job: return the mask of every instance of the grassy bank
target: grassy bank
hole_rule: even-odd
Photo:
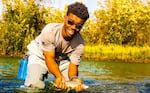
[[[137,46],[128,46],[112,45],[97,45],[89,46],[91,45],[86,45],[85,50],[83,57],[84,60],[91,60],[108,61],[114,61],[131,62],[135,62],[146,63],[150,63],[150,47],[148,46],[139,47]],[[0,54],[0,56],[11,57],[17,57],[21,58],[22,57],[26,55],[18,52],[17,53],[13,52],[13,54],[9,54],[7,55],[1,51]]]
[[[130,62],[137,62],[146,63],[150,62],[150,47],[146,46],[141,47],[133,46],[134,47],[130,46],[126,46],[112,45],[94,45],[92,46],[86,45],[85,50],[83,57],[83,59],[94,60],[108,60],[106,61],[113,60],[117,61]]]

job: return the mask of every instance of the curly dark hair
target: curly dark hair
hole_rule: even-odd
[[[89,17],[89,15],[87,7],[83,4],[79,2],[76,2],[68,6],[67,16],[69,13],[72,13],[77,16],[85,20],[83,21],[86,21]]]

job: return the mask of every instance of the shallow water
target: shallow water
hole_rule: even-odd
[[[107,62],[87,61],[82,61],[80,66],[79,68],[80,74],[79,72],[79,76],[85,81],[83,82],[89,86],[90,87],[81,93],[150,93],[150,64],[132,63],[112,62]],[[17,76],[19,64],[19,58],[8,58],[0,57],[0,92],[3,93],[3,92],[6,93],[27,93],[25,92],[31,93],[35,92],[45,93],[65,93],[68,91],[62,91],[50,88],[49,87],[49,81],[53,80],[53,76],[49,75],[49,79],[45,81],[47,88],[43,90],[41,90],[30,88],[20,88],[24,81],[20,80],[17,79]],[[72,91],[72,93],[76,93],[74,92]]]

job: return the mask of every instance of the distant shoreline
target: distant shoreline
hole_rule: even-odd
[[[110,61],[115,61],[128,62],[143,63],[150,63],[150,47],[148,46],[141,46],[143,47],[135,46],[128,46],[112,45],[97,45],[89,46],[89,45],[85,47],[85,51],[83,57],[83,59],[92,60]]]
[[[150,47],[148,46],[139,47],[137,46],[128,46],[112,45],[88,45],[85,47],[85,51],[82,57],[83,60],[87,60],[104,61],[116,61],[127,62],[144,63],[150,63]],[[26,55],[21,53],[7,54],[7,55],[1,52],[0,56],[5,57],[15,57],[22,58],[26,56]]]

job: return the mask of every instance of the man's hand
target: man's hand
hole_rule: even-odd
[[[79,82],[79,84],[76,88],[75,86],[75,91],[77,92],[85,90],[83,89],[85,88],[81,85],[83,84],[81,79],[79,78],[75,78],[71,80],[74,81]]]
[[[54,82],[55,87],[62,89],[66,89],[66,86],[64,77],[58,77],[60,78],[56,78],[56,80]]]
[[[65,84],[65,80],[61,73],[59,69],[59,67],[55,60],[55,52],[53,51],[45,51],[43,52],[45,57],[47,67],[48,67],[49,72],[51,72],[56,78],[56,80],[54,82],[54,86],[61,89],[65,89],[66,88]]]

